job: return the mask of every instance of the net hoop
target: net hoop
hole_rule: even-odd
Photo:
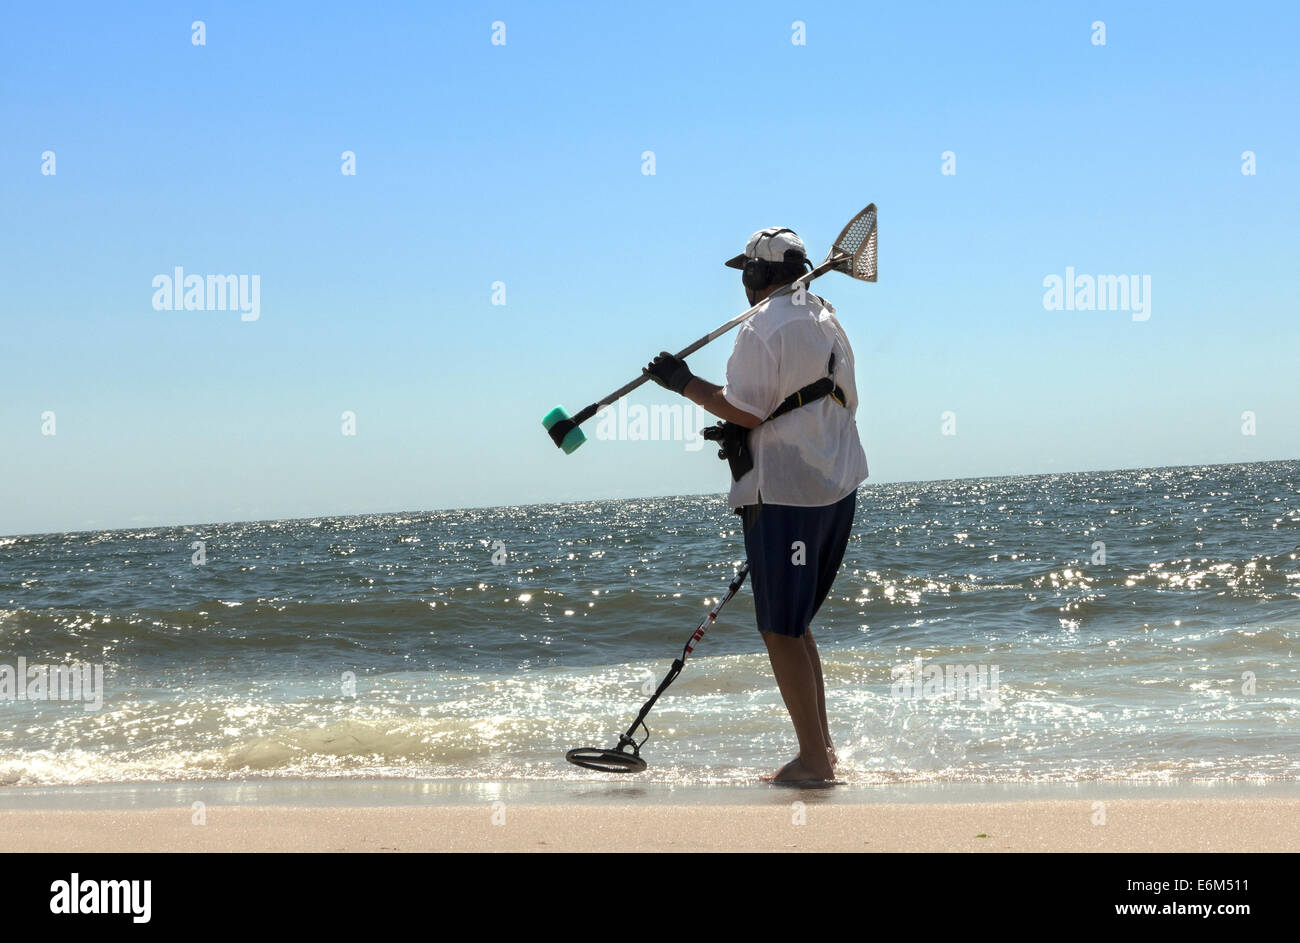
[[[859,280],[877,282],[877,206],[873,203],[867,206],[846,225],[835,241],[832,251],[833,255],[842,257],[834,266],[835,270]]]

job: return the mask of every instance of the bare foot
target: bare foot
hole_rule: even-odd
[[[828,781],[833,779],[833,771],[827,763],[815,769],[803,761],[801,757],[797,757],[784,766],[774,774],[762,777],[762,781],[779,783],[786,782]]]

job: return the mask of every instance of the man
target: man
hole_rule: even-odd
[[[832,781],[836,759],[827,722],[821,664],[809,624],[830,590],[844,554],[853,519],[857,486],[868,476],[867,464],[856,426],[857,396],[852,348],[829,303],[806,291],[806,286],[788,287],[810,267],[802,241],[792,230],[774,227],[753,234],[742,254],[724,263],[740,270],[750,304],[766,303],[740,327],[727,368],[725,389],[693,375],[684,362],[663,351],[645,370],[656,382],[749,432],[731,427],[738,437],[747,438],[752,467],[734,463],[729,505],[741,516],[758,623],[781,694],[798,737],[799,754],[769,779],[776,782]]]

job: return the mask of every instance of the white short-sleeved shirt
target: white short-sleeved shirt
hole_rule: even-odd
[[[835,352],[834,379],[846,396],[847,409],[828,396],[793,410],[752,430],[748,436],[755,467],[730,487],[731,508],[760,503],[813,507],[831,505],[849,495],[869,474],[856,423],[858,401],[852,348],[830,304],[810,293],[803,294],[807,304],[795,305],[793,293],[770,298],[765,306],[741,326],[727,367],[724,397],[731,405],[763,419],[771,414],[787,396],[827,375],[828,356]]]

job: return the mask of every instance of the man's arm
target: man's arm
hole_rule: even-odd
[[[733,422],[748,429],[753,429],[762,423],[762,419],[752,414],[737,408],[727,401],[723,395],[723,388],[716,385],[697,376],[693,376],[682,391],[682,395],[721,419]]]
[[[751,430],[762,423],[763,419],[748,412],[734,407],[723,395],[723,388],[693,375],[683,360],[663,351],[642,371],[656,383],[691,400],[716,416]]]

